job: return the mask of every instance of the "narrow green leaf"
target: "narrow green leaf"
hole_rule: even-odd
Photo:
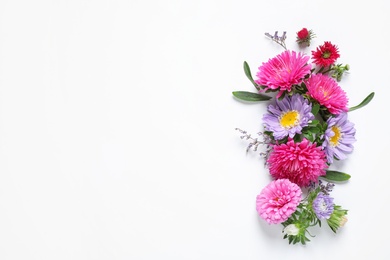
[[[354,110],[358,109],[368,104],[373,98],[375,94],[375,92],[373,92],[369,94],[359,105],[349,108],[349,111],[347,112],[350,112]]]
[[[237,98],[241,100],[248,101],[263,101],[271,99],[272,97],[266,95],[255,93],[244,91],[235,91],[231,93]]]
[[[247,62],[245,60],[243,65],[245,74],[247,77],[258,90],[258,86],[253,79],[250,68]]]
[[[326,180],[333,181],[346,181],[352,177],[348,174],[341,172],[337,171],[327,170],[326,173],[326,175],[322,177],[325,178]]]

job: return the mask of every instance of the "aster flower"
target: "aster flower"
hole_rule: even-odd
[[[310,43],[311,39],[315,37],[315,35],[312,30],[308,30],[307,28],[304,28],[297,32],[297,37],[296,42],[299,44],[307,44],[305,45],[310,46]]]
[[[313,209],[318,219],[329,219],[332,213],[333,213],[334,207],[333,198],[328,195],[323,194],[325,193],[320,192],[314,200],[313,203]]]
[[[322,145],[324,148],[327,156],[327,160],[329,163],[333,163],[333,159],[334,157],[340,160],[346,159],[346,154],[353,152],[353,143],[356,141],[355,136],[356,131],[354,127],[354,124],[347,120],[348,116],[347,113],[343,113],[335,117],[330,117],[327,121],[328,126],[326,132],[325,130],[324,139],[325,139]]]
[[[318,47],[317,47],[316,51],[312,51],[312,55],[313,63],[324,67],[328,66],[333,65],[340,56],[338,52],[338,48],[337,46],[332,44],[331,42],[325,41],[326,42]]]
[[[263,189],[256,199],[256,209],[259,215],[270,224],[278,224],[283,222],[287,220],[295,211],[302,198],[301,199],[302,192],[300,188],[295,184],[291,182],[287,179],[280,179],[271,182]]]
[[[300,186],[307,186],[312,182],[317,182],[319,177],[325,175],[327,166],[326,161],[326,156],[324,151],[314,143],[310,143],[307,139],[303,139],[300,143],[295,143],[293,139],[290,138],[286,144],[274,145],[271,151],[267,162],[271,175],[276,179],[286,178]]]
[[[334,79],[328,76],[321,74],[313,74],[306,82],[306,86],[308,91],[308,95],[317,101],[321,105],[325,106],[329,111],[330,113],[335,114],[339,114],[342,112],[347,112],[348,110],[347,103],[348,105],[348,99],[346,93],[337,83]]]
[[[269,113],[264,115],[263,119],[266,131],[273,131],[273,137],[277,140],[282,139],[287,136],[293,138],[295,134],[300,134],[303,127],[307,126],[310,121],[314,119],[314,116],[311,112],[312,107],[309,103],[307,99],[302,96],[298,94],[295,94],[291,96],[286,96],[281,100],[276,99],[275,105],[269,105],[268,108]]]
[[[300,84],[305,76],[310,73],[311,67],[307,63],[310,57],[299,52],[291,51],[287,50],[266,62],[261,65],[257,74],[258,79],[254,81],[259,85],[263,86],[265,90],[280,90],[276,97],[280,97],[284,91],[291,91],[292,86],[296,84]]]

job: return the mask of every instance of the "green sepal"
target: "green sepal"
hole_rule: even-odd
[[[241,100],[254,102],[255,101],[261,101],[270,100],[272,97],[262,94],[249,92],[245,91],[235,91],[231,93],[234,94],[232,95]]]
[[[375,92],[373,92],[369,94],[359,105],[349,108],[348,112],[350,112],[354,110],[358,109],[368,104],[373,98],[375,94]]]
[[[329,181],[335,181],[339,182],[346,181],[351,177],[350,175],[342,172],[337,171],[327,170],[325,176],[320,176],[323,178]]]

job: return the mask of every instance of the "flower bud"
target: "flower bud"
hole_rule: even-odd
[[[291,236],[295,236],[299,234],[299,229],[295,224],[291,224],[287,226],[286,226],[283,231],[283,233],[286,233],[286,235]]]
[[[339,222],[340,227],[343,227],[346,223],[348,220],[349,219],[345,216],[343,216],[340,220],[340,224]]]

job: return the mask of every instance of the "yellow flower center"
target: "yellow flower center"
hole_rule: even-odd
[[[330,142],[332,146],[337,146],[339,142],[339,141],[341,138],[341,132],[339,127],[338,126],[334,126],[333,125],[332,130],[334,133],[334,135],[330,138]]]
[[[328,91],[327,91],[322,87],[324,86],[320,86],[319,89],[322,94],[323,94],[323,98],[326,100],[327,100],[331,97],[328,96]]]
[[[330,57],[331,56],[331,52],[327,51],[325,51],[322,55],[322,57],[326,59]]]
[[[279,121],[281,126],[285,128],[290,128],[296,126],[298,123],[300,118],[298,117],[300,116],[298,112],[299,111],[291,110],[293,111],[288,111],[282,114]]]

